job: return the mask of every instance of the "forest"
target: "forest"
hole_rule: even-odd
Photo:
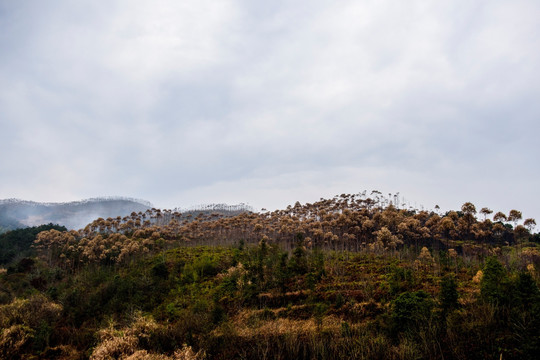
[[[371,194],[345,194],[307,204],[296,203],[279,211],[219,211],[183,212],[153,208],[114,218],[99,218],[77,231],[53,225],[16,230],[0,234],[0,359],[157,359],[161,360],[204,359],[536,359],[540,350],[540,234],[534,232],[536,221],[517,210],[496,211],[467,202],[455,211],[423,210],[404,207],[374,190]]]

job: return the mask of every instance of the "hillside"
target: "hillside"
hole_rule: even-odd
[[[95,198],[81,201],[62,203],[43,203],[13,199],[0,200],[0,228],[7,230],[50,223],[58,224],[66,227],[69,229],[78,229],[83,227],[90,222],[98,218],[105,218],[130,215],[133,212],[143,212],[153,207],[150,203],[140,200],[125,198]]]
[[[40,232],[34,239],[35,256],[16,260],[0,272],[0,358],[167,360],[222,359],[534,359],[540,350],[540,241],[533,218],[522,219],[520,211],[495,212],[466,203],[458,210],[445,213],[398,208],[386,199],[346,194],[311,204],[298,203],[283,210],[262,213],[242,212],[235,216],[225,216],[210,209],[197,213],[152,209],[121,218],[97,219],[78,231],[49,230]]]

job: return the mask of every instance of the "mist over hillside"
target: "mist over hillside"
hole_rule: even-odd
[[[0,200],[0,230],[8,230],[30,226],[34,226],[42,224],[53,223],[65,226],[69,229],[78,229],[83,227],[97,218],[104,218],[122,216],[128,215],[133,212],[145,211],[153,207],[151,203],[141,200],[129,198],[114,197],[112,198],[95,198],[72,202],[62,203],[43,203],[14,199]]]

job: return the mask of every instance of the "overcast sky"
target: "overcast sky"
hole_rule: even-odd
[[[0,197],[42,201],[68,201],[99,196],[119,195],[146,199],[158,207],[169,208],[216,202],[250,203],[256,210],[282,208],[297,201],[313,202],[323,197],[376,189],[385,194],[398,192],[413,204],[456,210],[466,201],[498,211],[522,210],[524,217],[540,217],[538,180],[540,151],[540,4],[539,0],[483,1],[284,1],[198,0],[20,1],[0,0]]]

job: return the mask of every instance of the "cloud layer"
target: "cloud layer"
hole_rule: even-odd
[[[214,1],[116,1],[100,4],[93,1],[3,2],[0,6],[0,108],[0,159],[1,177],[0,198],[15,197],[35,200],[64,201],[103,195],[126,195],[147,199],[164,208],[208,202],[248,202],[258,208],[283,207],[298,200],[304,202],[339,193],[376,189],[386,192],[397,192],[428,207],[458,208],[465,200],[507,212],[512,208],[523,210],[525,217],[539,215],[536,160],[540,155],[537,138],[540,109],[540,31],[539,26],[540,4],[535,1],[448,2],[426,1],[363,1],[255,2],[234,0]]]

